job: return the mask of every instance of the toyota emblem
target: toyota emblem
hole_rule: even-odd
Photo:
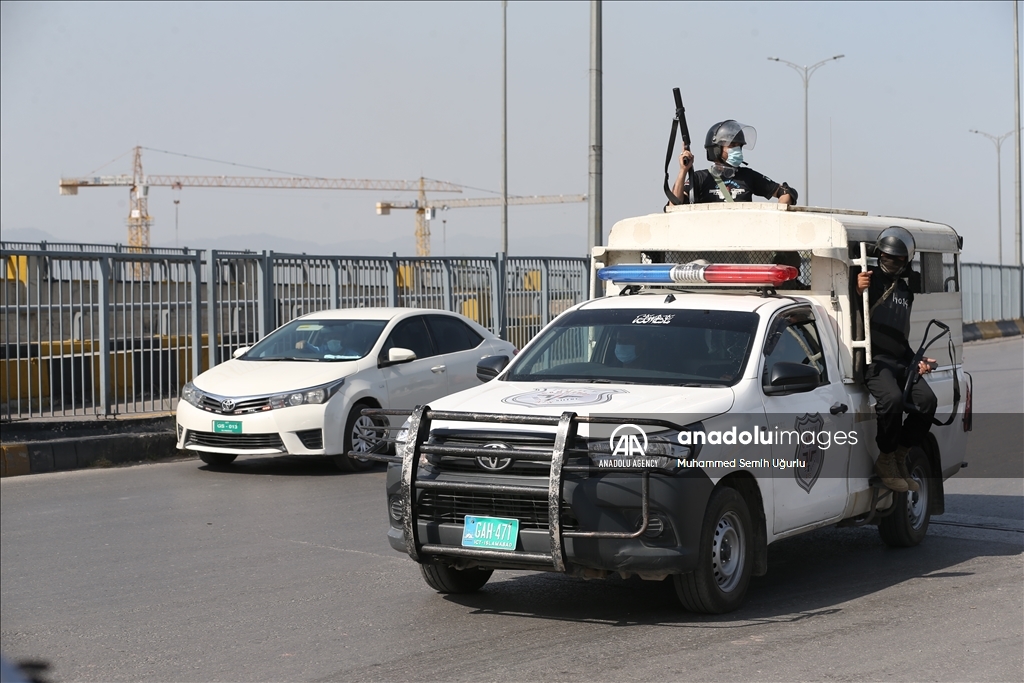
[[[235,408],[235,401],[229,398],[221,401],[221,408],[224,413],[232,413]]]
[[[476,460],[479,466],[483,469],[490,472],[499,472],[508,468],[512,463],[512,458],[506,458],[482,456],[478,456]],[[487,449],[496,449],[507,450],[508,446],[503,443],[489,443],[483,447]]]

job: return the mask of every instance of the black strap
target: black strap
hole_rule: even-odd
[[[953,407],[949,418],[943,422],[932,416],[932,423],[937,426],[946,426],[952,423],[958,414],[958,407],[961,396],[955,357],[955,349],[952,339],[950,328],[940,321],[933,319],[928,324],[924,333],[921,346],[915,354],[908,369],[909,375],[904,391],[903,398],[904,410],[920,414],[924,411],[910,401],[910,395],[913,385],[920,379],[919,366],[927,349],[935,342],[943,336],[948,336],[948,351],[953,374]],[[942,330],[929,341],[928,333],[933,324]]]
[[[670,204],[675,205],[687,204],[691,203],[688,194],[684,193],[682,198],[676,196],[673,191],[669,183],[669,170],[674,151],[674,143],[679,124],[678,118],[672,120],[670,138],[668,143],[665,163],[664,184],[664,191],[668,199]],[[688,172],[691,182],[693,171],[692,165]]]

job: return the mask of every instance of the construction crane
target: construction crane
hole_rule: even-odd
[[[389,215],[392,209],[412,209],[416,211],[416,240],[417,256],[430,256],[430,239],[429,222],[434,216],[437,210],[446,210],[456,208],[463,208],[501,206],[503,202],[503,197],[460,199],[428,202],[425,193],[428,188],[420,187],[418,200],[406,202],[377,202],[376,207],[377,215]],[[511,196],[507,198],[508,205],[528,205],[587,202],[587,195]]]
[[[452,183],[421,178],[417,181],[393,180],[338,179],[307,177],[200,176],[190,175],[144,175],[142,167],[142,147],[136,146],[134,150],[133,174],[128,174],[72,178],[60,178],[59,195],[77,195],[80,187],[130,187],[130,200],[128,220],[128,244],[130,248],[144,250],[150,246],[150,231],[153,221],[148,212],[148,192],[150,187],[169,187],[179,190],[184,187],[209,187],[349,190],[417,191],[423,196],[424,191],[461,193],[461,187]]]

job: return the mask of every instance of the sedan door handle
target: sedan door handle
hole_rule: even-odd
[[[848,405],[841,403],[837,402],[830,407],[830,412],[832,415],[836,415],[844,413],[848,411]]]
[[[447,366],[443,365],[439,365],[431,368],[431,372],[438,373],[445,372]]]

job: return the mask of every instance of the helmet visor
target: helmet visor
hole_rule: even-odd
[[[756,130],[751,126],[743,124],[734,120],[729,120],[722,123],[712,138],[714,143],[723,147],[739,146],[743,146],[749,149],[753,149],[755,145],[757,136]]]

